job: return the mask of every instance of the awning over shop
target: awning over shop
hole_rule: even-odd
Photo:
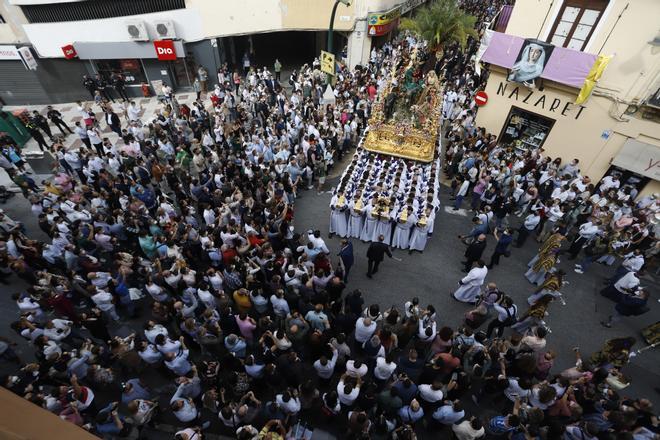
[[[153,40],[148,42],[78,42],[72,43],[79,59],[91,59],[95,60],[110,59],[147,59],[158,58]],[[182,41],[174,41],[175,51],[178,57],[185,57],[184,45]]]
[[[628,139],[612,162],[612,164],[619,167],[636,173],[652,179],[660,181],[660,147],[632,139]]]
[[[547,61],[540,77],[552,81],[577,88],[581,88],[597,57],[596,55],[560,47],[554,47],[551,55]],[[509,69],[513,67],[526,39],[521,37],[494,32],[481,61]]]

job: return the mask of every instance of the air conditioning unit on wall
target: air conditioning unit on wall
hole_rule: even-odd
[[[160,20],[152,22],[156,32],[156,37],[159,39],[175,39],[176,37],[175,27],[173,22],[169,20]]]
[[[140,20],[125,21],[126,30],[130,39],[134,41],[149,41],[149,36],[146,26],[144,22]]]

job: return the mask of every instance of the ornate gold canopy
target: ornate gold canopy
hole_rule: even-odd
[[[434,158],[438,138],[440,122],[441,101],[439,85],[439,80],[433,71],[428,73],[423,84],[420,80],[416,85],[410,77],[410,67],[406,72],[406,81],[400,86],[393,85],[391,79],[378,98],[372,109],[372,115],[369,121],[369,129],[363,146],[370,151],[423,162],[431,162]],[[394,104],[390,103],[390,108],[386,110],[386,101],[391,100],[396,103],[397,111],[393,112]],[[411,82],[417,91],[412,93],[408,92]],[[402,71],[397,76],[402,77]]]

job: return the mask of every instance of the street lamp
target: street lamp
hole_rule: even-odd
[[[334,22],[337,8],[340,3],[346,5],[347,7],[351,5],[352,0],[335,0],[332,11],[330,20],[328,36],[327,43],[327,51],[331,53],[333,52],[333,36]]]
[[[327,50],[329,53],[333,53],[333,38],[334,22],[337,8],[340,3],[346,6],[350,6],[353,0],[335,0],[331,14],[327,40]],[[334,105],[336,100],[334,93],[331,86],[332,80],[332,75],[328,73],[326,75],[326,82],[327,86],[322,99],[323,104],[330,104]]]

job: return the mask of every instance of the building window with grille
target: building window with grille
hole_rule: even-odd
[[[585,48],[608,4],[610,0],[565,0],[560,10],[556,20],[552,27],[548,40],[553,45],[581,51]]]

